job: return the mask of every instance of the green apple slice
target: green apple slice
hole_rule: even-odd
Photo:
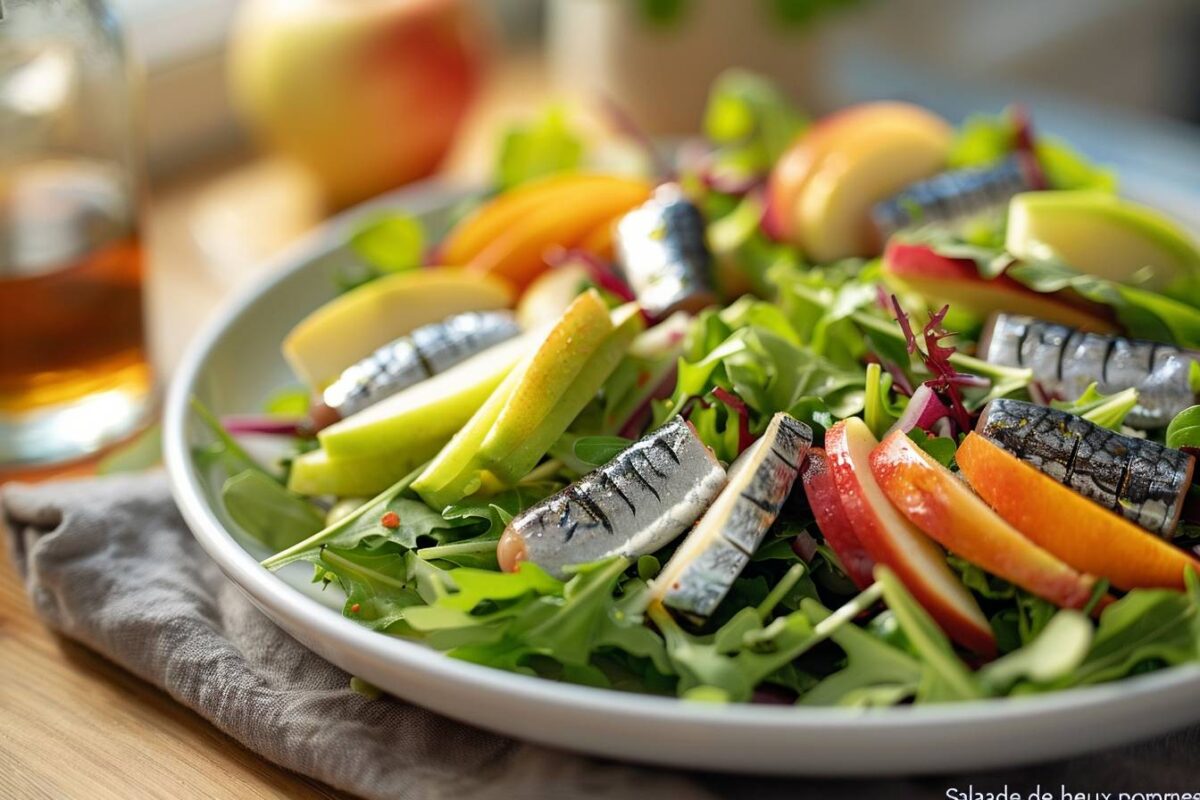
[[[479,457],[480,446],[511,397],[523,371],[519,368],[512,371],[471,418],[438,453],[432,461],[412,484],[412,488],[433,508],[443,508],[482,489],[485,477]]]
[[[1200,277],[1200,253],[1194,240],[1176,223],[1156,210],[1104,192],[1086,191],[1043,191],[1017,194],[1010,202],[1005,248],[1017,258],[1031,260],[1058,259],[1083,272],[1116,282],[1136,284],[1154,291],[1166,291]]]
[[[634,340],[645,329],[644,319],[637,304],[627,304],[612,313],[614,329],[592,355],[548,413],[530,430],[514,433],[514,428],[504,428],[502,416],[481,446],[481,456],[488,465],[490,472],[504,482],[511,483],[518,481],[531,470],[566,430],[596,394],[616,368]],[[518,408],[514,401],[509,407]]]
[[[344,369],[384,345],[423,325],[438,322],[454,314],[470,311],[493,310],[512,306],[515,291],[508,283],[493,276],[471,273],[461,268],[439,268],[411,271],[377,279],[338,297],[317,309],[292,329],[283,342],[283,353],[294,373],[315,389],[321,389]]]
[[[321,431],[318,436],[322,446],[332,459],[385,455],[396,452],[399,448],[416,448],[432,442],[442,445],[475,413],[520,361],[537,347],[544,331],[527,333],[490,348],[443,372],[383,400]]]
[[[577,297],[538,346],[480,408],[413,484],[413,488],[433,507],[443,507],[479,490],[493,477],[489,470],[498,464],[497,458],[512,452],[528,440],[544,439],[543,423],[555,415],[559,404],[566,406],[574,401],[572,386],[590,359],[599,351],[614,329],[610,314],[597,292],[590,290]],[[501,468],[506,476],[515,471]]]
[[[369,497],[380,493],[436,454],[444,442],[432,440],[403,447],[392,453],[334,459],[321,449],[308,452],[293,459],[288,478],[288,488],[292,491],[307,496],[330,495],[341,497]]]

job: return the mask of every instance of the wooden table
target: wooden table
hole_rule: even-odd
[[[264,761],[161,692],[77,644],[50,633],[33,614],[21,582],[8,558],[0,560],[0,797],[106,800],[137,798],[313,798],[346,796]],[[266,197],[279,196],[266,183],[290,180],[285,169],[244,157],[203,165],[161,187],[152,195],[149,234],[149,311],[159,372],[169,375],[185,344],[232,286],[209,267],[194,235],[198,216],[207,202],[244,202],[261,210]],[[458,177],[484,175],[503,121],[539,108],[547,94],[542,70],[535,59],[510,59],[496,72],[446,169]],[[305,228],[299,214],[286,215],[285,225],[263,240],[284,243]],[[81,464],[71,471],[85,474],[90,467]]]

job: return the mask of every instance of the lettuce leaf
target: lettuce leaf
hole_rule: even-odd
[[[1103,611],[1094,640],[1085,660],[1059,687],[1089,684],[1118,679],[1143,669],[1193,662],[1200,658],[1200,589],[1194,570],[1187,573],[1188,591],[1184,593],[1168,590],[1133,590]]]
[[[715,155],[715,170],[740,177],[765,175],[788,146],[807,124],[807,119],[775,85],[762,76],[740,69],[730,69],[718,76],[711,88],[703,120],[703,133],[717,148]]]
[[[1166,431],[1166,443],[1168,447],[1176,448],[1187,447],[1200,448],[1200,405],[1195,405],[1183,410],[1172,419]]]
[[[1138,391],[1132,387],[1110,395],[1103,395],[1097,389],[1097,383],[1092,382],[1081,396],[1072,402],[1052,401],[1050,406],[1082,417],[1095,424],[1118,432],[1125,418],[1138,403]]]
[[[569,123],[565,109],[559,106],[549,107],[538,117],[526,123],[510,127],[501,140],[494,172],[494,182],[498,191],[502,192],[533,179],[556,173],[578,169],[583,163],[585,149],[582,137]]]
[[[1007,270],[1007,275],[1038,292],[1052,292],[1070,288],[1088,300],[1111,306],[1122,325],[1131,336],[1175,343],[1184,348],[1200,348],[1200,309],[1146,289],[1126,285],[1082,273],[1058,261],[1045,260],[1017,262]]]
[[[1012,108],[999,115],[974,115],[968,118],[958,133],[948,157],[948,163],[953,168],[961,168],[986,166],[999,161],[1017,148],[1020,120]],[[1034,148],[1037,159],[1051,187],[1057,189],[1092,189],[1113,192],[1117,190],[1117,178],[1112,170],[1094,165],[1064,142],[1056,138],[1034,134]]]

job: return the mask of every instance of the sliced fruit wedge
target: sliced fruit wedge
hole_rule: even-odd
[[[979,496],[1011,525],[1031,540],[1076,569],[1108,580],[1121,590],[1155,587],[1184,589],[1184,569],[1191,567],[1200,571],[1200,561],[1059,483],[973,431],[958,448],[956,459],[959,469]]]
[[[882,262],[885,281],[897,289],[916,293],[936,303],[949,303],[955,310],[967,310],[981,317],[998,312],[1020,312],[1088,331],[1109,332],[1117,330],[1107,307],[1087,301],[1071,292],[1039,293],[1004,274],[990,279],[981,276],[975,263],[969,259],[956,259],[941,255],[927,245],[893,240],[887,245]]]
[[[620,362],[634,340],[645,328],[644,319],[637,304],[628,304],[611,312],[612,330],[586,360],[566,389],[551,402],[549,381],[539,377],[532,364],[513,394],[493,429],[480,447],[480,455],[489,465],[489,471],[503,482],[511,484],[523,478],[540,460],[599,391]],[[548,407],[540,417],[536,417],[539,401]],[[566,355],[557,365],[568,362]]]
[[[498,276],[523,289],[548,268],[544,253],[551,247],[574,247],[597,226],[642,203],[650,194],[650,184],[642,179],[610,177],[609,181],[573,195],[570,199],[538,206],[519,218],[470,259],[467,265],[470,270],[482,274]]]
[[[1200,277],[1200,249],[1190,235],[1172,220],[1156,210],[1105,192],[1091,191],[1022,192],[1010,201],[1005,248],[1020,259],[1058,258],[1080,271],[1113,281],[1137,284],[1154,291],[1163,291]]]
[[[465,265],[490,245],[493,241],[521,223],[530,213],[539,208],[575,203],[595,190],[616,185],[624,186],[630,180],[624,177],[597,173],[559,173],[525,183],[486,201],[456,224],[446,236],[438,252],[439,260],[446,264]]]
[[[889,197],[913,182],[933,175],[944,168],[953,135],[952,128],[941,118],[917,107],[899,108],[903,104],[871,104],[868,109],[853,118],[853,122],[835,136],[799,194],[794,213],[796,239],[811,258],[821,263],[849,256],[865,256],[877,254],[881,248],[871,220],[871,212],[876,203]]]
[[[758,547],[791,492],[800,465],[812,441],[812,430],[782,411],[774,416],[762,436],[735,460],[728,473],[728,483],[651,585],[651,597],[669,607],[698,618],[706,618],[712,614]]]
[[[496,277],[473,274],[461,269],[443,268],[434,270],[421,269],[380,278],[329,301],[296,325],[283,341],[283,354],[294,372],[314,389],[322,389],[345,369],[384,345],[423,326],[462,312],[491,310],[510,307],[516,298],[511,284]]]
[[[861,589],[865,589],[873,583],[875,562],[863,546],[845,513],[839,492],[829,469],[826,452],[821,448],[810,448],[802,473],[802,483],[819,531],[838,557],[848,577]]]
[[[847,517],[865,548],[875,561],[892,569],[912,594],[951,638],[964,647],[987,657],[995,653],[996,644],[990,626],[973,597],[950,568],[941,549],[896,509],[876,481],[871,469],[870,457],[878,442],[860,418],[848,418],[835,424],[826,434],[826,450],[831,471]]]
[[[988,507],[965,483],[923,451],[901,430],[888,435],[871,454],[871,466],[874,477],[893,504],[915,525],[950,551],[987,571],[1061,607],[1078,609],[1086,606],[1092,594],[1094,579],[1078,572],[1024,536]]]
[[[435,440],[414,443],[391,453],[333,459],[322,448],[299,455],[292,461],[288,476],[288,487],[291,491],[308,496],[330,495],[340,497],[371,497],[383,491],[437,453],[444,442]]]
[[[439,508],[485,488],[496,488],[519,480],[535,465],[599,389],[643,325],[635,306],[626,306],[610,314],[597,292],[590,290],[579,296],[541,341],[534,352],[530,353],[412,485],[429,504]]]
[[[522,327],[529,329],[537,325],[558,320],[571,303],[591,281],[586,268],[576,263],[569,263],[549,269],[538,277],[522,294],[516,310],[517,320]]]

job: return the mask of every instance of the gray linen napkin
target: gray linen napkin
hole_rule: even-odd
[[[1194,791],[1200,788],[1200,770],[1194,761],[1200,730],[1086,758],[1009,772],[887,781],[781,780],[698,774],[623,765],[527,744],[441,717],[412,704],[386,697],[372,701],[348,690],[349,676],[300,646],[259,612],[198,547],[175,509],[161,474],[3,487],[0,500],[16,565],[25,579],[35,609],[49,626],[79,641],[170,694],[257,753],[283,766],[367,798],[454,798],[458,800],[529,797],[564,798],[702,798],[727,796],[845,798],[880,797],[955,798],[948,790],[996,790],[1005,785],[1026,795],[1038,785],[1059,800],[1061,786],[1074,791]]]

